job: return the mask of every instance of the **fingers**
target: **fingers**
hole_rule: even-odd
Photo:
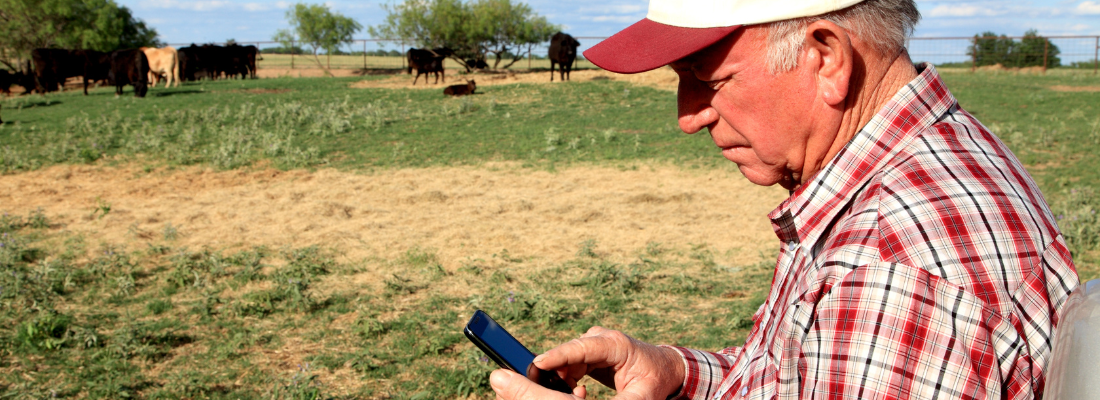
[[[509,370],[499,369],[492,372],[490,378],[490,383],[493,389],[496,393],[498,399],[509,400],[528,400],[545,399],[574,400],[578,397],[583,398],[586,394],[586,390],[579,387],[574,389],[574,393],[576,397],[570,395],[545,388],[529,380],[525,377]]]
[[[535,365],[544,370],[556,370],[564,367],[578,365],[586,365],[588,369],[606,367],[623,362],[635,345],[632,339],[620,332],[599,327],[593,327],[580,338],[572,340],[536,357],[534,361]],[[570,369],[571,377],[575,371]]]

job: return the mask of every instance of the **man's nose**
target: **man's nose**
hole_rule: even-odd
[[[678,107],[678,123],[682,131],[688,134],[693,134],[714,123],[719,117],[717,110],[710,104],[715,93],[711,88],[707,87],[701,82],[691,77],[686,78],[681,75],[677,93]]]

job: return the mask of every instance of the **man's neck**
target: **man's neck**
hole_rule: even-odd
[[[845,100],[843,116],[834,141],[820,162],[827,165],[865,125],[895,96],[898,91],[916,77],[917,73],[907,53],[904,51],[892,60],[875,60],[879,62],[865,62],[853,69],[849,89],[849,94]],[[802,175],[798,187],[812,178],[824,165],[820,165],[810,173]]]

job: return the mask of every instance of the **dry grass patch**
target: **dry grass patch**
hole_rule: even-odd
[[[521,72],[511,71],[504,73],[456,75],[452,74],[446,83],[434,84],[434,79],[426,86],[422,81],[413,86],[413,75],[397,75],[385,79],[360,81],[350,85],[354,88],[423,89],[431,89],[440,90],[448,85],[462,83],[467,79],[476,80],[478,87],[522,83],[530,83],[551,84],[549,75],[549,71]],[[642,86],[647,86],[663,90],[675,91],[678,83],[678,77],[670,68],[665,67],[639,74],[618,74],[603,70],[580,70],[572,71],[570,75],[570,82],[579,82],[605,80],[623,81]],[[555,84],[561,84],[555,75]]]
[[[193,248],[239,249],[257,246],[280,248],[316,245],[337,250],[345,260],[395,259],[413,247],[437,250],[442,266],[454,271],[465,260],[488,259],[505,249],[513,256],[553,264],[573,257],[579,243],[594,239],[611,258],[629,259],[634,251],[653,241],[675,248],[705,243],[721,254],[736,249],[744,258],[738,262],[754,262],[760,252],[772,252],[774,236],[765,215],[786,196],[781,189],[757,187],[746,181],[735,169],[687,171],[664,165],[643,165],[635,170],[596,166],[575,167],[557,172],[518,169],[509,164],[486,168],[456,167],[392,170],[365,175],[324,169],[316,172],[263,170],[217,172],[200,168],[146,173],[137,167],[58,166],[21,174],[0,177],[0,202],[8,213],[23,214],[41,208],[58,228],[90,238],[89,249],[97,248],[97,242],[123,244],[135,249],[174,233],[173,245]]]

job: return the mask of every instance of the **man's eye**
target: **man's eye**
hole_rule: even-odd
[[[728,79],[719,79],[721,80],[702,81],[703,83],[713,90],[717,91],[718,90],[726,83],[728,82]]]

